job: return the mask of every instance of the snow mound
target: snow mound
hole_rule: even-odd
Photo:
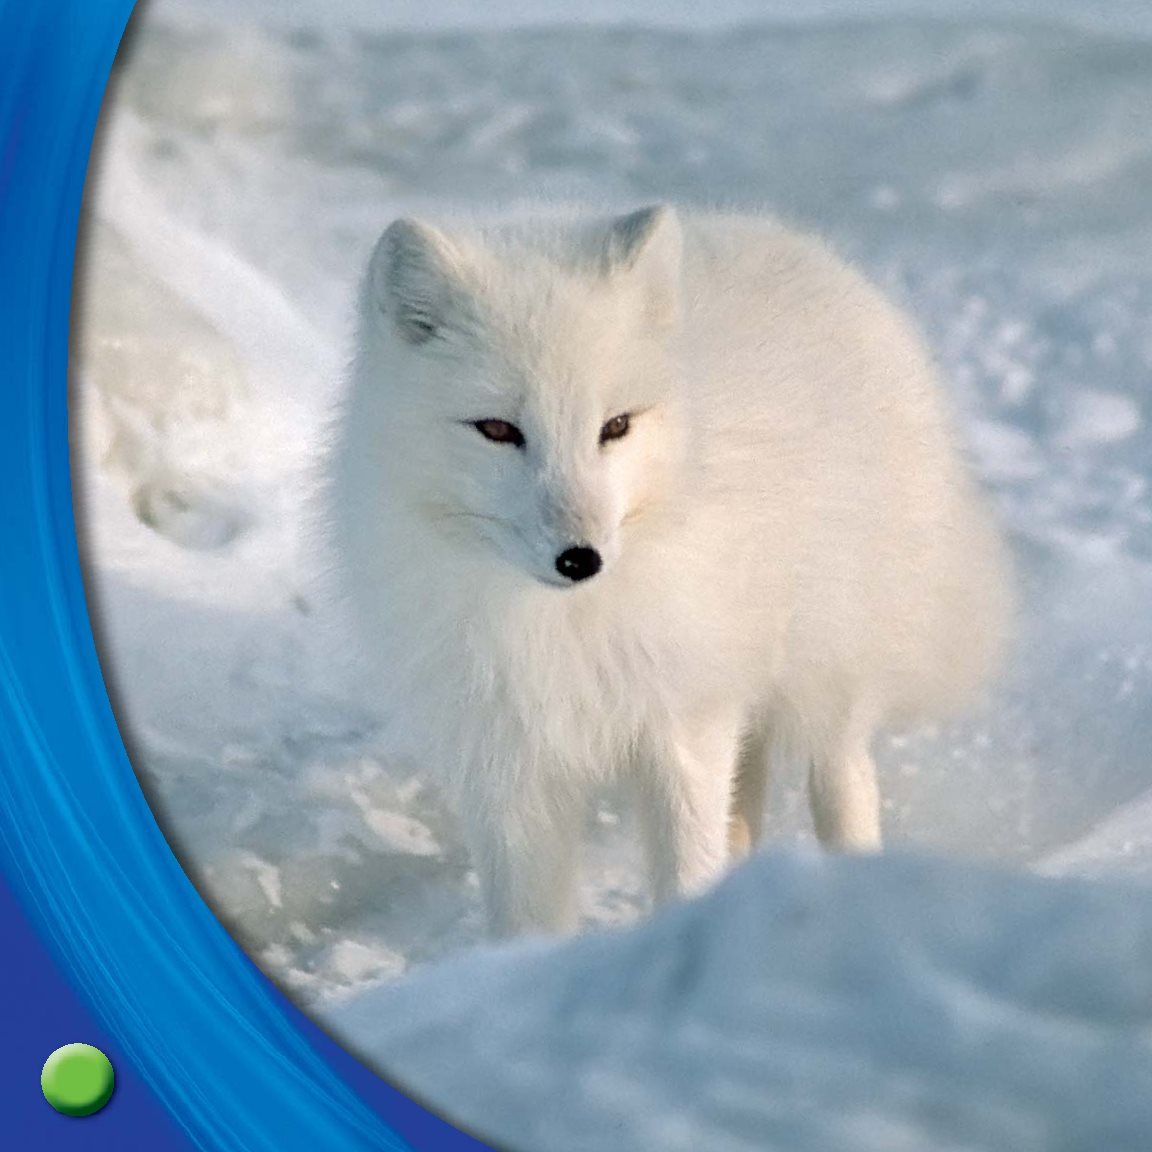
[[[355,1051],[395,1082],[461,1126],[514,1152],[697,1152],[1039,1152],[1145,1148],[1152,1136],[1152,909],[1123,887],[1055,882],[901,858],[850,860],[783,854],[754,859],[703,900],[673,909],[632,931],[474,953],[329,1012],[328,1020]]]

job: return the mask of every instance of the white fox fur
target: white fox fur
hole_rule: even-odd
[[[624,778],[636,791],[658,900],[697,891],[760,835],[769,757],[782,742],[807,757],[816,833],[828,847],[872,851],[881,845],[880,808],[870,743],[878,725],[940,714],[966,701],[993,670],[1011,611],[1007,555],[956,447],[941,388],[922,341],[894,306],[819,243],[764,218],[687,214],[659,206],[622,216],[559,216],[518,223],[393,223],[376,247],[361,295],[357,352],[328,492],[337,541],[367,645],[379,658],[378,692],[393,743],[436,771],[464,825],[495,934],[568,929],[576,924],[576,862],[590,794],[607,780]],[[557,572],[556,556],[574,544],[597,549],[603,570],[575,584]],[[488,419],[516,425],[524,444],[490,442],[472,423]],[[600,443],[605,421],[630,413],[628,435]]]

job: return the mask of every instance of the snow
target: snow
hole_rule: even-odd
[[[1152,975],[1145,960],[1152,945],[1152,913],[1123,888],[1082,882],[1061,884],[901,858],[851,862],[812,855],[766,855],[735,874],[711,895],[630,931],[604,934],[564,945],[534,942],[457,959],[335,1009],[328,1018],[352,1049],[365,1052],[416,1097],[443,1103],[450,1119],[506,1148],[617,1152],[797,1152],[1004,1152],[1146,1147],[1152,1127]]]
[[[1035,22],[1042,6],[991,0],[945,23],[932,3],[811,4],[622,5],[566,27],[558,0],[519,30],[524,6],[498,6],[476,25],[475,6],[330,3],[323,26],[287,3],[288,26],[259,27],[268,9],[245,0],[241,28],[207,0],[157,0],[141,19],[106,114],[92,183],[76,363],[76,472],[90,596],[111,691],[139,774],[186,868],[261,967],[373,1060],[470,1123],[531,1147],[878,1149],[1128,1148],[1150,1143],[1146,884],[1152,876],[1152,326],[1152,10],[1142,3],[1043,7],[1067,22]],[[879,747],[891,858],[866,863],[815,858],[796,765],[779,774],[768,831],[778,851],[738,873],[710,899],[628,929],[647,909],[630,813],[609,795],[591,823],[582,903],[589,939],[490,952],[473,948],[482,935],[477,891],[457,829],[420,767],[390,754],[325,581],[329,562],[308,530],[313,476],[347,355],[352,292],[373,240],[392,216],[465,200],[511,210],[541,195],[633,204],[656,199],[769,206],[826,234],[909,306],[938,352],[972,457],[1010,531],[1026,582],[1016,664],[988,702],[960,723],[888,734]]]
[[[833,19],[890,19],[896,16],[953,18],[956,9],[951,0],[716,0],[704,5],[695,0],[532,0],[531,4],[497,0],[481,6],[466,0],[333,0],[323,8],[323,19],[359,28],[412,29],[424,30],[584,24],[638,24],[643,26],[720,27],[758,22],[803,23]],[[980,0],[969,8],[985,18],[1026,18],[1057,19],[1087,28],[1122,34],[1152,34],[1152,13],[1142,0]],[[230,21],[295,26],[316,24],[319,10],[313,0],[280,0],[274,5],[265,0],[161,0],[164,16],[190,23],[216,22],[225,14]]]

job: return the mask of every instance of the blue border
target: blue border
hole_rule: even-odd
[[[147,805],[124,750],[104,687],[87,616],[74,528],[68,452],[66,386],[72,271],[80,205],[94,125],[132,0],[0,0],[0,1012],[0,1145],[16,1148],[220,1149],[267,1152],[484,1148],[413,1103],[359,1064],[295,1009],[228,936],[182,872]],[[118,1094],[103,1113],[79,1121],[57,1116],[39,1096],[39,1067],[53,1048],[77,1040],[104,1046],[118,1068]]]

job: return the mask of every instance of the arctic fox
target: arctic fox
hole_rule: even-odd
[[[770,758],[780,745],[800,752],[809,765],[811,807],[819,840],[833,849],[867,851],[881,847],[880,803],[869,743],[878,725],[936,715],[966,701],[994,669],[1011,610],[1008,556],[958,452],[931,359],[905,317],[818,241],[754,216],[691,214],[658,205],[622,215],[559,216],[518,222],[391,223],[377,245],[361,290],[356,354],[328,488],[335,535],[367,645],[381,658],[377,690],[393,743],[436,771],[464,826],[495,935],[572,929],[576,924],[576,861],[590,793],[613,778],[635,789],[657,901],[697,892],[760,836]]]

